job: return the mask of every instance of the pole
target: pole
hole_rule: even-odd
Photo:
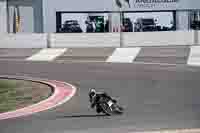
[[[14,10],[13,14],[14,12],[13,19],[13,33],[16,33],[16,9],[15,6],[13,12]]]
[[[120,29],[119,27],[120,31],[120,47],[123,47],[123,34],[122,36],[123,32],[122,30],[123,22],[122,13],[122,9],[120,7]]]
[[[10,10],[8,0],[6,0],[6,4],[7,16],[7,33],[10,33],[10,11],[9,8]]]

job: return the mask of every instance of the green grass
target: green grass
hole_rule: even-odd
[[[16,104],[17,92],[15,88],[18,86],[17,82],[13,81],[15,80],[10,80],[0,79],[0,113],[5,112],[11,110],[15,110],[16,108]]]
[[[20,80],[16,80],[0,79],[0,113],[1,113],[14,110],[34,104],[45,99],[49,97],[52,92],[51,88],[49,86],[42,84],[29,81]]]

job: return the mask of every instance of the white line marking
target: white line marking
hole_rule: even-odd
[[[30,57],[29,57],[25,60],[38,61],[51,61],[55,59],[57,57],[61,55],[68,50],[66,49],[68,48],[46,48],[39,51],[39,52],[35,54]]]
[[[135,59],[139,52],[141,48],[137,47],[135,48],[117,48],[109,58],[108,56],[108,60],[107,58],[106,62],[120,62],[118,63],[122,62],[125,62],[132,63],[134,59]]]
[[[31,105],[17,110],[7,112],[3,113],[0,114],[0,120],[12,118],[23,116],[27,116],[28,115],[33,114],[46,110],[52,109],[58,106],[63,104],[71,99],[75,94],[77,90],[76,87],[68,83],[54,80],[54,81],[59,82],[62,84],[66,84],[66,85],[71,87],[72,89],[70,94],[66,96],[65,97],[63,100],[58,103],[47,107],[41,110],[35,111],[36,110],[31,111],[30,109],[32,108],[32,109],[38,106],[38,107],[46,103],[48,103],[48,101],[50,101],[56,97],[60,92],[60,91],[55,84],[50,81],[52,80],[42,81],[44,80],[40,81],[38,81],[46,84],[48,84],[54,88],[54,92],[53,95],[46,99],[36,104]],[[36,81],[37,82],[36,80],[32,80],[32,81]],[[11,115],[13,116],[10,116]]]
[[[191,49],[189,57],[187,63],[189,65],[193,65],[200,66],[200,46],[193,46],[189,49]]]
[[[149,131],[135,132],[128,132],[131,133],[200,133],[200,129],[176,129],[174,130],[163,130],[153,131]]]
[[[71,84],[65,82],[61,82],[69,86],[71,86],[73,88],[71,92],[70,95],[66,96],[66,98],[60,102],[52,107],[51,108],[54,108],[67,102],[67,101],[69,101],[75,94],[77,90],[77,88]],[[60,81],[57,81],[57,82],[60,82]],[[55,80],[56,81],[56,80]]]

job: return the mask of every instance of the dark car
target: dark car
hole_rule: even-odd
[[[124,18],[123,21],[123,32],[133,32],[133,25],[130,19],[131,18]]]
[[[83,32],[77,20],[66,20],[68,21],[64,21],[66,22],[64,23],[62,28],[61,31],[63,33],[78,33]]]
[[[139,32],[152,31],[156,31],[157,29],[157,27],[154,19],[152,18],[138,18],[135,23],[134,30],[135,32]]]

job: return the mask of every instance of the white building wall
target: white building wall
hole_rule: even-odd
[[[15,19],[14,16],[14,12],[16,9],[17,6],[19,8],[20,24],[19,32],[34,32],[34,27],[33,10],[33,1],[31,0],[17,0],[19,1],[14,0],[10,0],[8,1],[9,13],[9,27],[11,28],[9,28],[11,33],[14,32],[14,27],[13,27]]]
[[[44,32],[56,32],[56,11],[63,11],[77,12],[85,11],[83,12],[98,11],[112,11],[112,4],[113,4],[112,0],[58,0],[60,1],[52,0],[43,0],[43,6],[44,24]]]
[[[0,0],[0,33],[7,33],[7,5],[6,0]]]
[[[14,12],[16,9],[17,6],[19,9],[20,23],[20,27],[19,32],[23,32],[30,33],[34,32],[39,33],[43,32],[43,16],[42,11],[43,13],[42,6],[42,0],[8,0],[8,28],[8,32],[12,33],[14,31],[13,28],[15,27],[13,27],[15,19],[14,18]]]
[[[56,11],[69,11],[73,12],[80,11],[78,12],[85,11],[83,12],[92,11],[117,11],[119,10],[116,5],[115,0],[83,0],[85,1],[77,0],[58,0],[60,1],[52,0],[8,0],[9,10],[9,28],[12,33],[13,25],[13,15],[14,5],[20,5],[21,21],[21,27],[20,32],[56,32]],[[176,18],[177,22],[177,29],[180,30],[184,29],[185,30],[189,28],[188,13],[179,11],[179,10],[194,9],[200,9],[200,0],[177,0],[177,2],[163,2],[165,3],[156,2],[158,3],[139,2],[135,0],[130,0],[130,8],[124,1],[126,0],[120,0],[123,6],[121,10],[128,11],[146,11],[169,10],[178,10]],[[7,32],[7,19],[6,0],[0,0],[0,32]],[[112,26],[118,27],[120,21],[119,14],[112,14],[111,17],[113,21]]]
[[[189,30],[189,12],[187,11],[177,11],[176,14],[176,29],[179,30]]]

